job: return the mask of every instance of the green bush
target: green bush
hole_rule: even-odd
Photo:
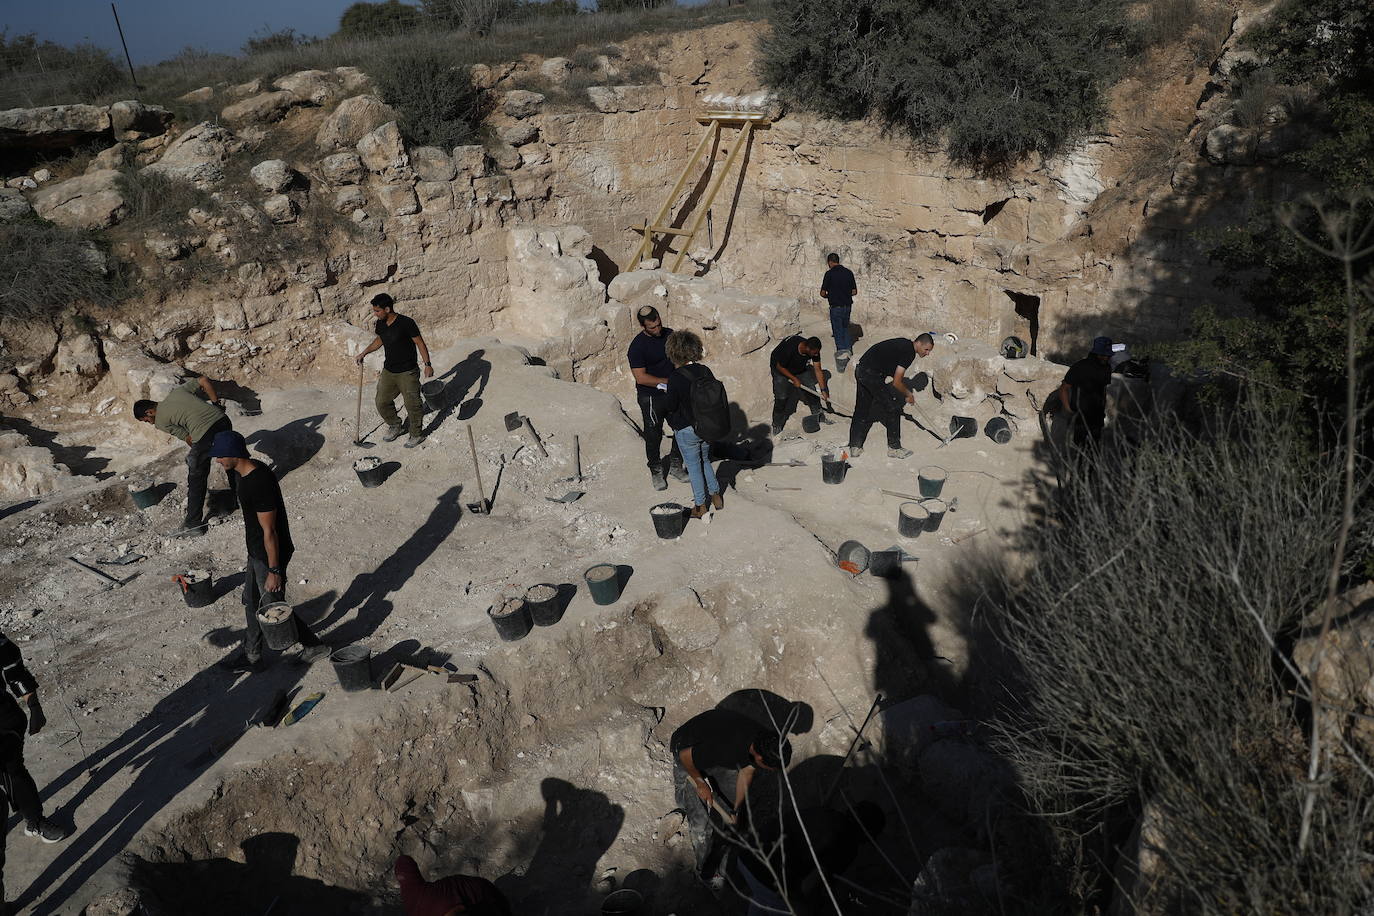
[[[448,147],[472,142],[483,117],[484,96],[472,83],[469,70],[470,60],[462,54],[461,48],[437,44],[419,44],[403,55],[393,54],[380,55],[364,62],[363,66],[378,88],[383,98],[400,113],[399,124],[406,139],[415,144]]]
[[[302,46],[310,44],[318,39],[309,36],[298,35],[292,27],[274,32],[264,30],[251,37],[242,47],[243,54],[249,56],[269,53],[279,51],[289,51]]]
[[[943,141],[952,158],[987,169],[1005,165],[1030,153],[1052,154],[1098,124],[1104,112],[1103,90],[1114,75],[1127,28],[1121,0],[998,0],[953,4],[939,0],[779,0],[771,7],[772,33],[763,43],[762,76],[792,104],[838,118],[859,118],[873,113],[917,139]]]
[[[338,36],[352,38],[366,38],[397,35],[413,31],[421,26],[424,20],[418,8],[395,0],[385,0],[385,2],[357,2],[348,7],[341,16]]]
[[[128,74],[123,65],[108,51],[90,44],[67,47],[48,41],[38,41],[32,33],[10,38],[0,29],[0,108],[11,105],[27,107],[97,101],[121,87],[127,95],[131,93]]]
[[[0,286],[0,317],[26,319],[51,317],[78,301],[105,306],[117,300],[122,291],[118,274],[109,268],[105,254],[85,234],[53,225],[37,219],[26,219],[0,226],[0,275],[6,279]]]

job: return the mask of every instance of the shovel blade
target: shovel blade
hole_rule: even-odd
[[[505,415],[503,419],[507,431],[514,431],[520,429],[524,420],[518,412],[513,412]]]

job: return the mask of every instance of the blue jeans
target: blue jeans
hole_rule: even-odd
[[[829,310],[832,331],[837,352],[852,350],[853,342],[850,336],[849,328],[852,306],[838,307],[832,306]]]
[[[706,505],[710,495],[718,494],[720,489],[711,464],[710,455],[710,445],[697,436],[691,426],[675,431],[675,440],[679,448],[690,479],[695,505],[699,506]]]

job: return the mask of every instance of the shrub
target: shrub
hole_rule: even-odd
[[[499,22],[516,18],[521,5],[519,0],[422,0],[422,7],[426,16],[449,27],[484,33],[489,31]]]
[[[840,118],[859,118],[871,113],[918,139],[943,140],[952,158],[987,169],[1002,166],[1031,153],[1053,154],[1098,123],[1104,111],[1103,89],[1113,75],[1126,29],[1120,0],[986,0],[982,3],[951,4],[934,0],[780,0],[771,7],[772,33],[763,43],[762,77],[793,104]]]
[[[1360,910],[1370,874],[1362,852],[1371,785],[1349,763],[1327,762],[1309,855],[1296,854],[1306,759],[1304,734],[1276,651],[1323,598],[1341,514],[1341,454],[1313,455],[1301,431],[1282,415],[1241,407],[1209,438],[1158,423],[1137,450],[1112,467],[1058,494],[1058,518],[1024,532],[1016,572],[1005,567],[989,586],[979,612],[1017,674],[998,687],[1006,703],[999,725],[1001,747],[1015,766],[1032,808],[1057,839],[1058,886],[1079,889],[1054,911],[1095,912],[1112,892],[1111,868],[1122,833],[1144,809],[1156,820],[1149,842],[1161,851],[1154,884],[1134,905],[1137,912],[1348,914]]]
[[[422,26],[423,18],[418,8],[395,0],[385,0],[385,2],[357,2],[348,7],[341,16],[338,36],[352,38],[366,38],[396,35],[412,31]]]
[[[440,44],[415,45],[406,55],[380,55],[365,62],[364,67],[384,97],[400,114],[400,127],[407,140],[420,145],[451,146],[472,142],[483,115],[484,96],[471,82],[468,59],[448,46]]]
[[[294,29],[288,28],[274,32],[270,32],[265,29],[251,37],[242,47],[243,54],[249,56],[280,51],[289,51],[316,41],[313,37],[297,34]]]
[[[121,225],[127,229],[163,231],[178,237],[188,234],[187,214],[194,206],[211,211],[218,206],[209,193],[189,182],[136,169],[123,170],[119,180],[120,188],[129,210]]]
[[[70,48],[47,41],[38,41],[32,33],[9,38],[0,30],[0,107],[11,104],[30,106],[93,102],[120,87],[128,88],[129,78],[123,66],[109,51],[89,44],[80,44]]]
[[[600,12],[619,12],[648,9],[666,6],[671,6],[675,4],[675,0],[597,0],[596,8]]]
[[[27,219],[0,226],[0,275],[6,279],[0,286],[0,317],[26,319],[54,316],[76,301],[104,305],[116,301],[121,291],[119,276],[109,269],[104,253],[84,234],[35,219]]]

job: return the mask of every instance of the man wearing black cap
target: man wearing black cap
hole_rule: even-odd
[[[212,382],[206,376],[186,382],[172,391],[160,402],[149,400],[136,400],[133,411],[136,419],[153,425],[158,429],[186,442],[190,447],[187,457],[187,507],[182,527],[170,533],[172,537],[190,537],[204,535],[206,528],[203,515],[210,465],[209,447],[216,433],[232,429],[232,423],[219,405],[219,399]],[[229,482],[232,490],[235,482],[231,476]]]
[[[1112,338],[1100,335],[1093,340],[1089,355],[1071,365],[1058,391],[1059,404],[1069,419],[1074,446],[1097,447],[1105,422],[1106,390],[1111,380],[1110,360],[1112,353]]]
[[[244,438],[238,432],[227,431],[216,434],[209,453],[225,470],[238,476],[237,494],[244,521],[247,555],[246,576],[243,594],[247,625],[242,656],[226,659],[227,666],[239,673],[256,673],[266,668],[262,657],[263,637],[257,614],[263,603],[284,601],[287,567],[294,551],[287,514],[279,484],[272,469],[250,457]],[[329,650],[298,615],[293,613],[298,639],[302,647],[298,657],[304,663],[312,663],[328,655]]]
[[[659,457],[666,416],[661,406],[667,395],[667,379],[676,370],[665,351],[666,340],[673,330],[665,327],[658,312],[653,306],[644,306],[637,309],[636,316],[642,328],[629,345],[628,360],[635,383],[637,401],[641,411],[647,463],[655,490],[666,490],[668,470],[676,479],[685,480],[689,478],[684,467],[678,444],[674,441],[666,458]]]
[[[770,372],[773,390],[772,435],[779,435],[800,399],[805,402],[818,423],[827,424],[833,423],[822,409],[821,398],[828,398],[828,387],[820,362],[822,343],[818,337],[803,338],[799,335],[792,335],[780,342],[770,355]],[[801,386],[806,383],[800,377],[809,371],[814,377],[816,391],[820,392],[820,397],[802,390]]]

